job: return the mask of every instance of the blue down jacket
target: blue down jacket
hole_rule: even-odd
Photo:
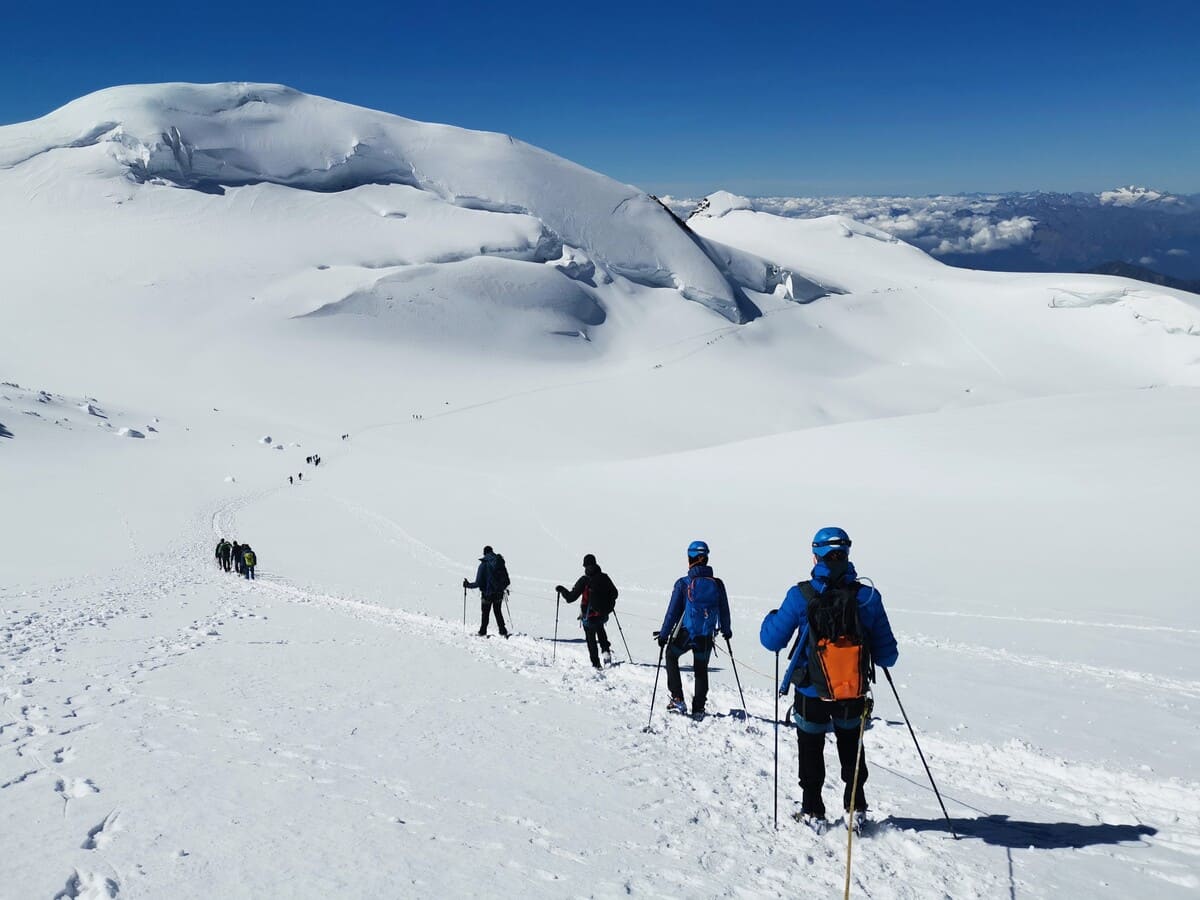
[[[767,650],[778,651],[786,648],[799,628],[800,636],[796,651],[791,659],[779,688],[781,694],[787,693],[794,673],[798,668],[807,666],[808,642],[807,603],[798,586],[793,584],[780,608],[767,614],[760,627],[760,641]],[[876,665],[889,668],[898,660],[898,648],[879,592],[874,587],[863,585],[858,592],[859,618],[868,641],[872,659]],[[822,593],[829,587],[831,572],[824,564],[819,563],[812,569],[811,582],[817,593]],[[853,565],[849,564],[838,583],[847,584],[858,579]],[[814,686],[797,687],[797,691],[811,697],[819,696]]]

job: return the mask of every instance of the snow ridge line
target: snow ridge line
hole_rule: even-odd
[[[840,886],[844,851],[835,837],[826,842],[806,831],[786,828],[776,833],[771,826],[770,721],[752,715],[748,728],[731,725],[731,720],[712,717],[700,723],[656,710],[653,735],[643,734],[654,667],[621,665],[619,673],[594,674],[585,656],[567,652],[551,667],[549,641],[519,634],[508,640],[468,638],[456,622],[304,589],[268,575],[246,593],[267,589],[287,602],[316,605],[434,641],[535,680],[550,689],[594,705],[609,721],[626,763],[614,771],[596,771],[597,778],[614,778],[634,787],[661,785],[664,771],[677,766],[680,759],[697,759],[695,786],[640,805],[629,813],[648,819],[660,837],[654,848],[632,848],[661,861],[652,872],[617,872],[618,884],[635,884],[650,895],[659,895],[665,883],[673,896],[711,895],[716,888],[704,872],[735,866],[746,874],[739,891],[720,896],[790,896],[787,879],[780,874],[806,859],[804,879],[817,895],[831,895]],[[1001,874],[971,861],[955,860],[952,847],[940,836],[897,831],[884,839],[921,847],[917,854],[937,857],[926,875],[894,896],[915,900],[928,896],[991,897],[1001,891]],[[888,849],[855,863],[856,894],[892,880]],[[709,706],[714,709],[736,700],[734,692],[713,684]],[[617,884],[595,884],[602,896]],[[786,789],[781,804],[786,813],[790,807]],[[900,737],[883,734],[900,748]]]
[[[1006,783],[1022,784],[1030,772],[1037,772],[1044,784],[1036,799],[1039,805],[1078,815],[1079,807],[1062,797],[1078,798],[1078,780],[1098,785],[1096,805],[1106,807],[1119,818],[1126,811],[1140,809],[1139,821],[1189,822],[1182,843],[1200,852],[1200,782],[1147,778],[1052,757],[1026,742],[1013,739],[1000,748],[990,744],[970,744],[923,733],[922,740],[940,762],[939,775],[951,783],[996,799],[1012,799]],[[362,618],[394,626],[403,624],[414,631],[508,667],[496,657],[523,655],[546,639],[517,636],[507,642],[483,641],[466,643],[459,624],[423,614],[305,590],[272,576],[259,581],[294,602],[313,603],[349,611]],[[878,765],[912,770],[913,764],[907,731],[874,727],[871,748]],[[760,701],[756,706],[769,710],[774,698],[768,692],[745,685],[747,698]],[[749,720],[764,725],[761,763],[770,753],[766,741],[772,716],[758,716],[748,708]],[[633,666],[632,673],[643,688],[652,682],[653,665]],[[526,663],[514,669],[535,677],[552,670],[546,663]],[[709,696],[736,705],[736,692],[714,684]],[[591,681],[581,674],[573,676],[586,683],[603,685],[602,694],[618,690],[608,679]],[[563,681],[573,670],[591,668],[568,661]],[[631,698],[640,713],[645,710],[645,697]],[[661,724],[666,717],[656,711],[656,720]],[[1066,792],[1060,780],[1068,780],[1070,787]],[[673,718],[665,720],[667,726],[676,724]],[[627,680],[626,669],[622,669],[621,680]],[[1124,796],[1129,802],[1116,802]]]

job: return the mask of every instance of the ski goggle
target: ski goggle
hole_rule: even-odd
[[[832,536],[824,540],[812,542],[812,551],[815,556],[820,559],[824,559],[827,555],[836,551],[844,551],[848,554],[851,542],[848,536]]]

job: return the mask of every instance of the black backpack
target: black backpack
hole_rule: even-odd
[[[488,584],[488,592],[493,595],[502,593],[508,589],[511,583],[504,558],[499,554],[495,554],[490,565]]]
[[[858,609],[858,595],[861,585],[856,582],[845,585],[830,586],[822,593],[818,593],[810,582],[802,582],[798,586],[807,603],[806,616],[808,628],[807,668],[799,674],[798,686],[815,686],[820,697],[829,700],[847,700],[865,696],[874,677],[874,668],[870,657],[869,642],[862,627]]]
[[[590,579],[588,599],[589,613],[601,616],[608,616],[614,611],[619,592],[607,573],[600,572]]]

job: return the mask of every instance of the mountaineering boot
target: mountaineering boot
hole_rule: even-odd
[[[824,820],[826,816],[826,809],[821,796],[821,789],[818,787],[813,789],[806,789],[802,788],[802,799],[800,805],[800,813],[804,815],[809,815]]]
[[[792,816],[797,822],[818,836],[825,834],[829,827],[829,823],[824,816],[806,812],[797,812]]]
[[[674,713],[685,715],[688,715],[687,703],[681,698],[670,698],[668,705],[668,711]]]
[[[851,812],[848,809],[845,814],[847,827],[851,829],[857,835],[861,835],[867,826],[867,821],[866,812],[861,810]]]
[[[613,666],[613,658],[611,649],[603,652],[603,661],[604,665],[609,666]]]

